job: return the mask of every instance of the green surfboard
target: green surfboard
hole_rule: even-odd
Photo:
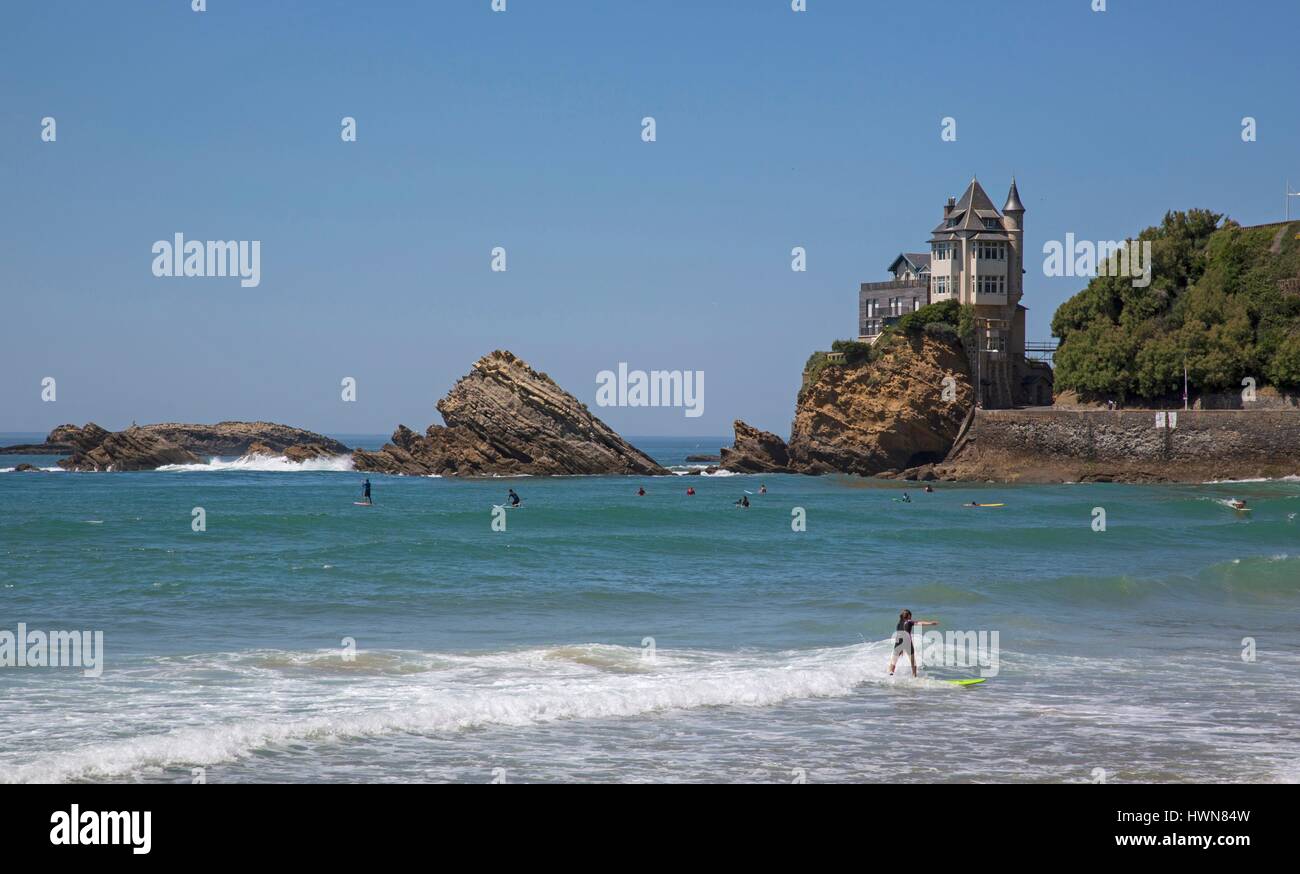
[[[967,679],[962,679],[946,680],[948,683],[960,686],[970,686],[984,683],[987,678],[971,678]]]

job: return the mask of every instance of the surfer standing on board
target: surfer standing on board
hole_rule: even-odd
[[[373,502],[371,494],[371,484],[368,478],[366,478],[363,484],[363,502],[367,504],[372,504]]]
[[[913,620],[911,610],[903,609],[900,613],[900,618],[896,628],[897,635],[894,641],[894,650],[889,663],[889,675],[893,676],[897,661],[906,644],[912,671],[913,677],[917,677],[917,672],[914,648],[912,638],[913,627],[937,626],[939,621],[931,620]]]

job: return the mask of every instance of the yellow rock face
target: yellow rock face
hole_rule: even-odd
[[[828,365],[799,397],[789,445],[791,467],[808,473],[839,472],[869,475],[942,460],[953,445],[971,407],[974,397],[967,359],[959,343],[924,334],[900,336],[878,361],[855,367]]]

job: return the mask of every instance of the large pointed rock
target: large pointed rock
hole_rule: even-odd
[[[789,454],[785,442],[777,435],[754,428],[738,418],[734,423],[735,438],[733,447],[721,449],[721,467],[727,470],[740,473],[785,472],[789,467]]]
[[[498,350],[480,359],[437,405],[446,425],[431,425],[422,436],[401,425],[393,434],[392,441],[377,452],[358,450],[352,453],[355,469],[368,472],[420,475],[525,475],[632,474],[664,475],[670,473],[616,433],[546,375],[535,370],[508,351]]]

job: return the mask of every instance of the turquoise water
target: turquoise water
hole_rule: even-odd
[[[103,676],[87,677],[74,668],[0,667],[0,781],[99,780],[189,781],[199,767],[208,782],[243,781],[947,781],[1065,781],[1112,780],[1293,781],[1300,777],[1300,628],[1300,481],[1180,486],[942,484],[929,496],[910,485],[843,477],[747,476],[524,478],[470,481],[373,476],[375,507],[356,507],[362,478],[339,459],[302,469],[267,461],[129,474],[7,473],[18,462],[53,467],[52,457],[0,457],[0,630],[103,630]],[[958,689],[940,680],[981,674],[978,666],[928,665],[920,679],[886,675],[892,629],[903,606],[949,630],[998,632],[997,674],[979,688]],[[633,439],[665,465],[724,444],[724,439]],[[526,502],[493,532],[493,510],[511,486]],[[1222,502],[1244,496],[1254,511],[1239,515]],[[205,509],[207,531],[191,530],[193,508]],[[338,435],[351,445],[377,445],[385,438]],[[1105,508],[1107,531],[1093,531],[1093,508]],[[806,531],[792,531],[793,508],[806,511]],[[1254,638],[1256,659],[1243,662],[1243,638]],[[970,501],[1007,503],[1003,508],[965,509]],[[0,435],[0,444],[30,440],[31,435]],[[732,505],[749,490],[751,508]]]

